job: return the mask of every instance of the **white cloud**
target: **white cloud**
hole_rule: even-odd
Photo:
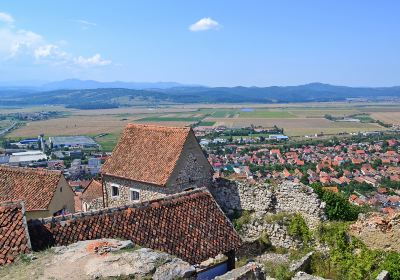
[[[7,27],[5,28],[0,28],[0,37],[2,41],[0,45],[0,54],[4,53],[6,58],[11,58],[22,52],[29,52],[31,48],[32,48],[40,44],[43,40],[40,35],[33,32],[20,29],[21,30],[15,30],[12,28]]]
[[[5,23],[10,24],[14,23],[14,18],[9,14],[2,12],[0,12],[0,22],[4,22]]]
[[[91,28],[89,27],[93,27],[97,26],[97,24],[92,22],[80,19],[76,19],[72,20],[72,21],[81,25],[81,28],[85,30]]]
[[[36,59],[45,58],[50,56],[56,53],[58,48],[58,46],[52,44],[48,44],[46,45],[40,46],[34,50],[34,55]]]
[[[83,67],[98,66],[105,66],[110,64],[113,62],[110,60],[106,60],[102,59],[100,54],[95,54],[94,56],[86,58],[81,56],[74,58],[74,63],[78,65]]]
[[[208,17],[207,18],[203,18],[198,21],[195,23],[189,26],[189,30],[194,32],[201,31],[214,30],[218,30],[221,26],[218,22]]]
[[[33,59],[33,63],[41,63],[53,65],[65,65],[69,67],[85,67],[83,68],[111,65],[112,61],[110,60],[103,59],[100,54],[96,54],[91,57],[76,56],[63,50],[62,49],[62,43],[51,43],[45,40],[43,36],[31,31],[17,28],[13,25],[14,21],[11,15],[0,12],[0,21],[10,23],[0,27],[0,36],[1,40],[0,45],[0,59],[7,60],[13,59],[20,55],[24,55],[24,57]],[[86,22],[89,24],[95,24],[93,23]]]

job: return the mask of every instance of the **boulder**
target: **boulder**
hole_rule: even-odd
[[[235,269],[230,271],[223,275],[214,278],[214,280],[265,280],[266,278],[261,264],[253,262],[251,262],[244,266]]]

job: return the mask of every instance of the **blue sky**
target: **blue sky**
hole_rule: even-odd
[[[92,79],[103,81],[119,80],[148,82],[157,81],[168,81],[215,86],[252,86],[291,85],[318,82],[346,85],[377,86],[400,85],[400,1],[344,0],[279,0],[274,1],[264,0],[220,0],[198,1],[183,0],[103,1],[47,1],[43,0],[33,1],[12,0],[0,2],[0,81],[25,81],[32,80],[51,81],[69,78]]]

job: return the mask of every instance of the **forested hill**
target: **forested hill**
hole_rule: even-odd
[[[64,105],[75,108],[91,109],[100,108],[107,108],[130,105],[153,104],[190,103],[269,103],[342,101],[351,98],[367,98],[372,99],[385,97],[394,98],[400,98],[400,87],[371,88],[336,86],[316,83],[306,85],[278,87],[280,86],[264,87],[177,87],[161,89],[143,89],[143,90],[119,88],[79,89],[44,91],[37,91],[26,89],[18,89],[0,88],[0,106],[9,106],[40,105],[44,104],[53,105]]]

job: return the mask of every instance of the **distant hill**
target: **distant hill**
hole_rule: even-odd
[[[87,109],[108,108],[124,106],[156,104],[199,103],[273,103],[341,101],[351,98],[364,98],[373,99],[385,97],[392,98],[400,98],[400,87],[381,87],[377,88],[337,86],[326,84],[317,83],[295,86],[249,87],[215,87],[185,86],[167,87],[167,84],[172,86],[176,83],[150,83],[154,86],[158,84],[159,88],[133,89],[122,86],[129,84],[137,84],[120,82],[108,83],[99,83],[103,86],[121,85],[121,87],[97,88],[99,82],[91,81],[67,80],[56,84],[52,83],[44,86],[49,88],[63,85],[72,87],[72,89],[52,90],[38,90],[7,88],[0,88],[0,105],[7,106],[40,105],[46,104],[57,105],[64,105],[70,107]],[[87,89],[74,89],[84,85]]]
[[[73,89],[87,89],[110,88],[115,88],[138,89],[163,89],[175,87],[180,87],[185,85],[179,83],[173,82],[156,82],[152,83],[140,82],[124,82],[120,81],[108,82],[100,82],[92,80],[66,79],[68,80],[59,81],[45,84],[40,87],[43,90]]]

